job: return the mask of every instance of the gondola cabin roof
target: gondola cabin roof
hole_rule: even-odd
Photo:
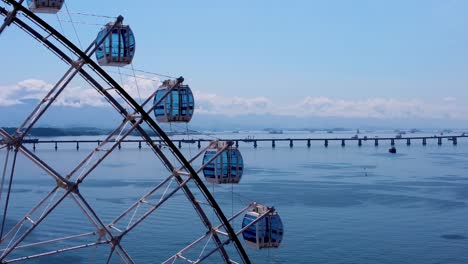
[[[233,146],[233,142],[224,142],[221,141],[217,142],[212,142],[209,148],[205,152],[203,159],[203,173],[207,182],[216,184],[235,183],[239,183],[242,177],[244,168],[244,164],[242,156],[239,150]]]
[[[167,80],[159,87],[155,95],[154,101],[155,107],[154,112],[157,122],[170,123],[176,122],[179,123],[189,123],[194,113],[194,97],[190,87],[174,80]]]
[[[275,248],[279,247],[283,239],[284,230],[281,218],[274,208],[271,208],[260,204],[256,204],[253,209],[245,214],[242,224],[242,228],[245,229],[242,234],[246,244],[257,249],[268,248]]]
[[[32,12],[37,13],[43,13],[54,14],[58,13],[61,9],[64,3],[64,0],[27,0],[27,3],[28,7]]]
[[[135,37],[129,25],[123,25],[120,23],[116,26],[114,22],[110,22],[99,32],[95,42],[98,47],[96,51],[96,58],[100,66],[115,66],[119,67],[131,64],[135,54]]]

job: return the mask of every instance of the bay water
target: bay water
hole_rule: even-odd
[[[406,147],[406,141],[396,141],[397,154],[389,154],[389,141],[381,141],[376,148],[373,140],[364,141],[360,148],[355,141],[347,141],[344,148],[338,140],[325,148],[322,141],[313,141],[310,149],[304,141],[298,142],[291,148],[288,141],[277,143],[273,149],[270,142],[260,142],[255,149],[253,143],[239,142],[245,165],[245,172],[239,185],[206,185],[228,216],[254,201],[274,207],[281,216],[285,230],[284,240],[279,249],[256,250],[245,246],[253,263],[361,263],[461,264],[468,263],[468,140],[460,139],[457,146],[446,140],[438,147],[436,139],[430,139],[424,147],[419,139]],[[169,174],[146,144],[139,150],[137,143],[124,143],[121,150],[115,150],[83,183],[79,191],[106,225]],[[122,244],[137,263],[160,263],[207,232],[184,193],[179,191],[123,240]],[[19,154],[7,222],[7,230],[17,222],[55,186],[55,181],[35,164]],[[78,234],[95,229],[74,200],[68,197],[33,232],[26,242],[31,243],[66,235]],[[67,175],[97,145],[87,142],[77,151],[74,144],[59,144],[57,152],[50,144],[39,144],[34,153],[63,175]],[[109,250],[107,246],[91,247],[27,261],[27,263],[105,263]],[[96,242],[96,235],[92,239],[82,238],[40,248],[29,248],[12,255],[9,259],[68,246]],[[331,135],[293,134],[272,135],[248,132],[237,134],[228,133],[213,135],[222,138],[257,138],[268,137],[287,138],[326,137]],[[198,152],[197,144],[183,144],[181,151],[189,158]],[[242,217],[233,222],[234,229],[239,230]],[[211,247],[210,243],[203,242],[197,254],[202,250]],[[207,263],[220,263],[220,256],[215,256]],[[208,207],[204,207],[210,220],[215,218]],[[52,199],[57,202],[63,192],[59,191]],[[125,228],[131,220],[125,218],[125,224],[119,223],[121,228]],[[2,149],[0,156],[3,165],[6,153]],[[194,168],[200,167],[201,159],[194,161]],[[19,234],[32,225],[26,222]],[[352,134],[333,135],[349,139]],[[111,263],[119,263],[115,253]],[[50,204],[48,199],[41,211]],[[85,140],[91,137],[78,137]],[[194,184],[189,187],[196,190]]]

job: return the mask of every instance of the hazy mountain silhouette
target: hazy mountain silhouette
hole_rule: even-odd
[[[468,127],[464,122],[450,119],[384,119],[329,117],[306,117],[286,116],[270,114],[255,114],[232,116],[228,116],[216,114],[200,114],[195,112],[195,115],[189,125],[189,129],[200,130],[211,130],[215,131],[230,130],[260,130],[265,128],[282,129],[312,129],[342,127],[353,129],[360,128],[380,128],[384,129],[403,128],[433,128],[437,129],[446,128],[458,128],[460,129]],[[82,127],[91,127],[103,129],[115,128],[123,119],[112,107],[74,107],[52,106],[36,125],[36,127],[54,127],[59,128]],[[0,127],[17,127],[33,110],[38,101],[29,100],[19,105],[0,107]],[[183,130],[186,126],[182,124],[177,126]]]

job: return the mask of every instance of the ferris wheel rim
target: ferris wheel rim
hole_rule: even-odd
[[[221,221],[225,226],[232,240],[236,244],[236,248],[239,254],[245,263],[250,263],[249,258],[244,249],[240,241],[235,233],[226,217],[204,183],[176,146],[165,133],[157,124],[149,114],[144,111],[144,110],[115,80],[86,54],[83,52],[64,36],[43,20],[27,9],[16,1],[10,0],[3,0],[14,6],[15,12],[20,11],[27,15],[31,19],[49,31],[54,37],[59,39],[65,47],[70,49],[81,57],[91,68],[99,73],[99,77],[105,81],[113,84],[116,90],[124,96],[143,117],[145,122],[158,132],[161,137],[174,154],[181,162],[190,173],[196,182],[203,195],[209,200]],[[36,39],[51,49],[52,43],[45,42],[44,39]],[[57,53],[53,52],[57,56],[68,63],[72,63],[66,60]],[[15,16],[13,21],[23,21]],[[62,50],[56,47],[54,51],[60,50],[64,54]],[[32,33],[30,30],[35,30],[31,28],[27,30]],[[1,14],[6,16],[7,14],[0,12]]]

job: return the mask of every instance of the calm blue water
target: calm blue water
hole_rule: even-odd
[[[433,263],[468,263],[468,173],[468,141],[460,140],[457,147],[444,140],[443,146],[437,146],[435,141],[429,141],[424,148],[419,141],[408,147],[403,142],[397,142],[397,155],[388,154],[389,142],[381,142],[379,147],[373,147],[373,141],[367,141],[361,148],[349,142],[343,149],[337,141],[325,149],[322,142],[313,143],[312,148],[307,148],[304,142],[298,143],[291,149],[288,142],[278,142],[274,150],[269,143],[260,144],[256,150],[250,144],[242,143],[240,147],[247,167],[240,185],[208,186],[227,215],[240,209],[250,201],[255,201],[275,207],[281,216],[285,227],[285,240],[279,249],[259,251],[247,248],[253,263],[410,263],[414,264]],[[164,177],[169,176],[147,147],[139,151],[136,144],[124,144],[122,150],[112,153],[101,166],[86,179],[81,188],[81,192],[103,220],[107,224]],[[182,192],[179,192],[122,242],[130,254],[138,263],[159,263],[203,234],[202,224]],[[12,196],[12,213],[9,217],[9,226],[16,222],[54,186],[54,181],[25,158],[20,156]],[[28,242],[91,231],[93,227],[73,200],[67,198],[47,220],[34,231]],[[51,145],[40,145],[35,153],[65,176],[95,145],[80,145],[80,151],[76,151],[73,145],[60,145],[56,153]],[[104,263],[107,247],[97,248],[91,247],[80,251],[70,252],[29,263]],[[58,244],[62,246],[96,242],[96,236]],[[193,156],[197,151],[196,145],[182,147],[185,156]],[[25,254],[39,252],[36,248],[20,251]],[[302,135],[274,135],[278,137],[299,137]],[[241,222],[240,218],[233,224],[239,230]],[[57,249],[56,245],[47,245],[46,250]],[[210,219],[214,214],[205,206]],[[200,254],[203,244],[192,255]],[[220,259],[215,257],[210,263],[218,263]],[[124,229],[129,218],[120,225]],[[2,150],[0,160],[5,160]]]

